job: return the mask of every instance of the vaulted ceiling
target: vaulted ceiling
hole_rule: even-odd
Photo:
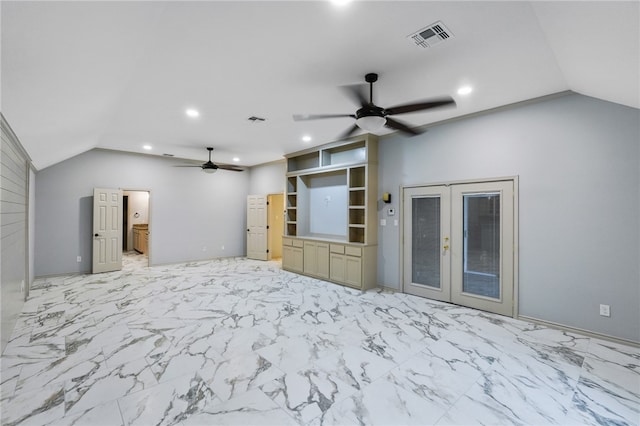
[[[377,72],[380,77],[374,88],[375,103],[385,107],[443,95],[452,95],[458,107],[399,116],[411,125],[423,125],[567,90],[640,109],[640,3],[636,1],[543,2],[357,1],[341,6],[328,1],[141,1],[109,2],[1,1],[1,110],[39,170],[95,147],[206,160],[205,146],[215,146],[214,161],[254,165],[282,158],[283,154],[333,140],[354,123],[351,118],[294,122],[293,113],[354,113],[357,107],[339,87],[363,82],[365,73]],[[417,47],[407,36],[440,20],[453,36],[429,48]],[[187,108],[197,109],[201,115],[195,119],[184,115]],[[463,84],[473,88],[469,95],[456,94]],[[247,120],[254,115],[266,121]]]

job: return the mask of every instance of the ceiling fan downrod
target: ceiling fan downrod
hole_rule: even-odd
[[[365,81],[369,83],[370,85],[370,104],[373,105],[373,83],[375,83],[378,79],[378,74],[376,73],[369,73],[365,75]]]

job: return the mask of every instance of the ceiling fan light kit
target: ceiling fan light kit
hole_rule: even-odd
[[[362,130],[373,133],[377,132],[385,126],[387,120],[382,116],[373,115],[371,116],[363,116],[356,119],[356,123]]]
[[[355,118],[355,124],[344,133],[340,138],[347,138],[359,129],[374,134],[384,127],[399,131],[412,136],[423,132],[419,129],[413,128],[402,122],[389,116],[427,110],[447,106],[455,106],[455,100],[448,96],[401,105],[385,109],[373,103],[373,85],[378,79],[378,73],[367,73],[364,80],[369,84],[369,93],[368,100],[363,90],[363,85],[344,86],[343,88],[350,97],[360,104],[360,108],[353,114],[322,114],[318,115],[306,114],[295,114],[292,118],[296,121],[345,117]]]

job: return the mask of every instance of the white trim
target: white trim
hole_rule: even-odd
[[[420,187],[443,186],[477,183],[487,183],[505,181],[511,181],[513,185],[513,246],[513,289],[512,318],[519,318],[519,175],[498,177],[470,179],[420,184],[401,184],[399,188],[399,194],[400,200],[404,200],[404,195],[405,189]],[[400,265],[398,273],[399,292],[407,294],[404,287],[404,221],[401,222],[399,238],[398,263]],[[404,202],[399,202],[399,210],[400,218],[404,216],[403,207]]]
[[[609,335],[574,327],[569,326],[557,323],[523,315],[519,315],[517,319],[530,322],[557,329],[570,332],[584,335],[588,337],[596,338],[634,347],[640,348],[640,342],[625,339]]]

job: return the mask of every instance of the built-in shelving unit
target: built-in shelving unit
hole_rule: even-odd
[[[366,134],[287,155],[286,194],[286,221],[283,257],[283,267],[294,272],[299,272],[358,288],[367,288],[375,286],[377,231],[377,136]]]
[[[297,235],[297,177],[293,176],[291,177],[287,177],[286,207],[285,226],[285,233],[288,235]]]

